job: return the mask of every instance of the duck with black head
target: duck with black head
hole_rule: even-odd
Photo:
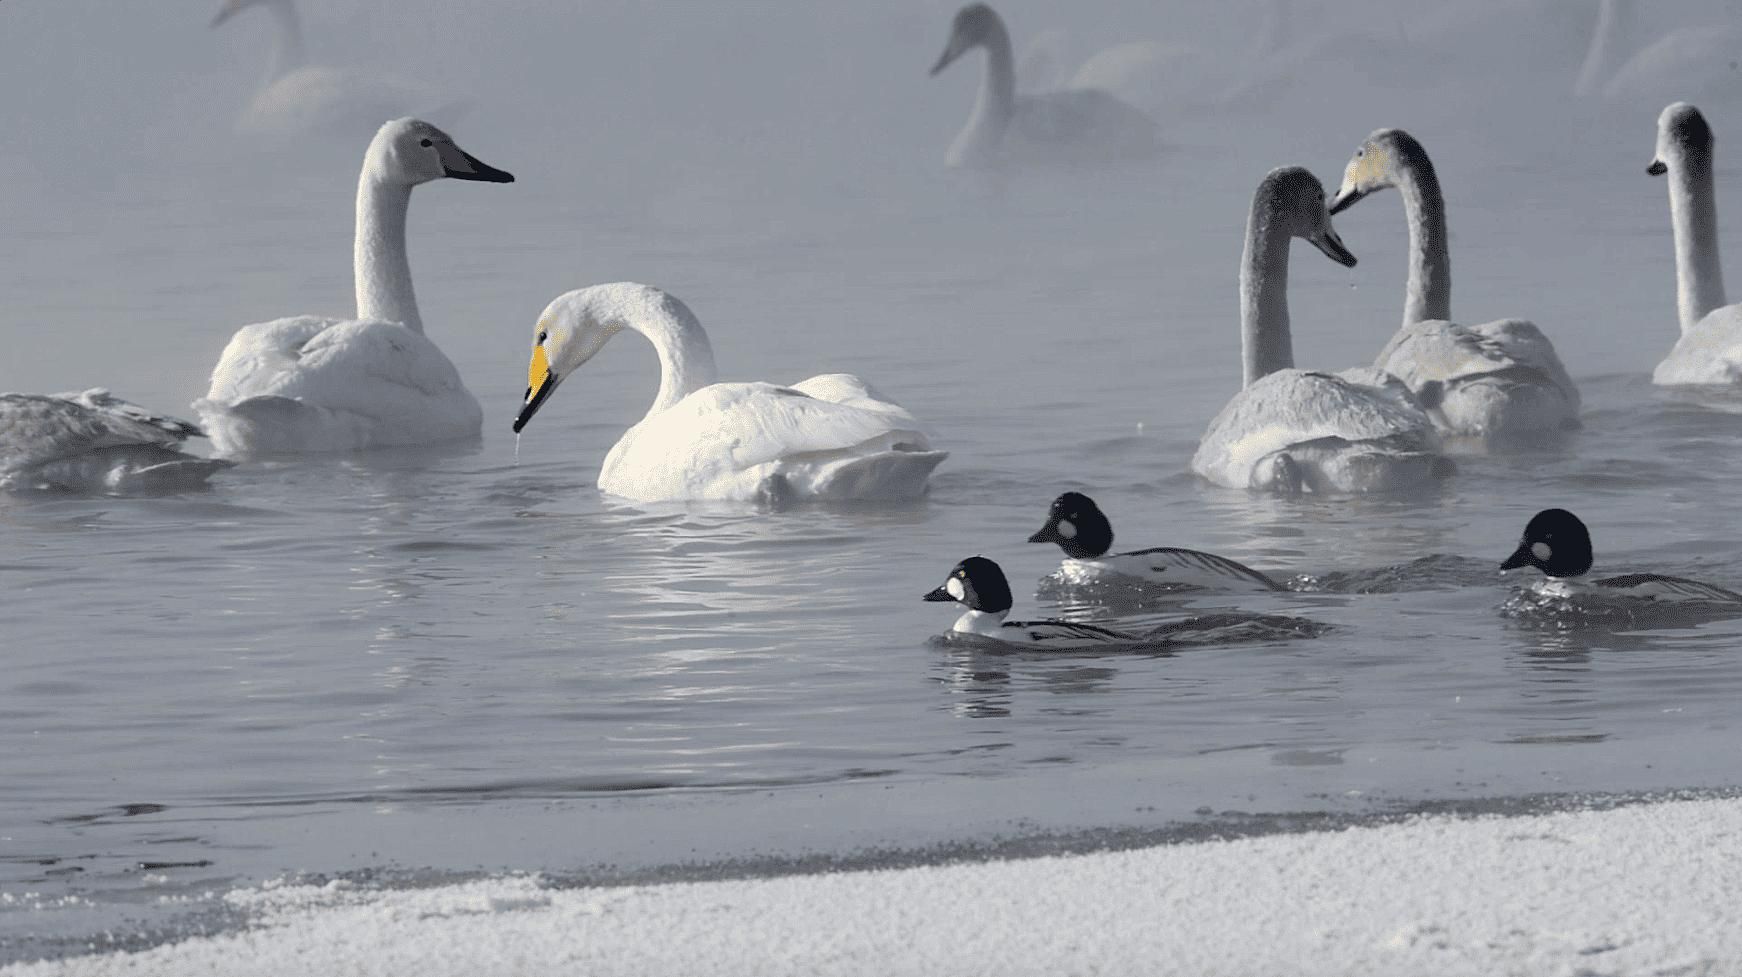
[[[1053,579],[1068,586],[1112,582],[1131,582],[1168,589],[1235,591],[1277,591],[1287,589],[1271,577],[1231,559],[1196,550],[1172,547],[1160,547],[1110,554],[1114,536],[1110,521],[1091,497],[1079,492],[1064,492],[1052,502],[1045,526],[1028,538],[1030,543],[1056,543],[1066,555]]]
[[[1566,509],[1553,508],[1540,511],[1530,520],[1515,551],[1499,567],[1503,571],[1529,566],[1544,572],[1547,578],[1532,589],[1545,596],[1566,597],[1590,594],[1668,601],[1698,601],[1742,604],[1742,594],[1717,586],[1681,577],[1652,573],[1635,573],[1593,580],[1587,576],[1594,563],[1593,547],[1587,527],[1580,518]]]

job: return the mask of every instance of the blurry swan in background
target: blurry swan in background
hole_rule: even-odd
[[[1335,216],[1373,192],[1392,186],[1400,191],[1409,229],[1410,260],[1402,327],[1378,354],[1374,367],[1397,377],[1409,387],[1443,434],[1494,442],[1532,442],[1576,427],[1581,397],[1548,338],[1531,322],[1511,318],[1468,327],[1451,321],[1448,234],[1443,195],[1432,163],[1419,141],[1401,129],[1380,129],[1369,135],[1349,161],[1340,189],[1328,210]]]
[[[1672,350],[1654,371],[1653,382],[1662,385],[1736,384],[1742,377],[1742,305],[1728,305],[1720,262],[1713,174],[1713,133],[1698,108],[1679,101],[1665,108],[1658,119],[1655,157],[1646,170],[1651,175],[1668,175],[1677,275],[1677,304],[1681,335]]]
[[[647,285],[626,282],[586,287],[560,295],[542,312],[536,328],[524,405],[512,427],[518,434],[562,381],[597,354],[611,337],[628,328],[651,341],[662,365],[659,392],[645,417],[625,433],[607,455],[597,480],[601,491],[639,501],[694,499],[780,503],[803,500],[894,500],[918,498],[927,490],[929,474],[948,454],[933,449],[911,414],[850,374],[825,374],[788,387],[764,382],[717,382],[713,352],[705,331],[688,307],[674,296]]]
[[[422,444],[479,436],[482,411],[445,354],[423,334],[405,247],[405,226],[411,191],[416,185],[440,178],[506,183],[514,178],[464,152],[440,129],[418,119],[400,119],[383,125],[368,148],[359,180],[354,251],[356,320],[304,315],[246,326],[234,335],[213,371],[208,395],[193,403],[220,453],[352,451],[384,446]]]
[[[1156,124],[1140,111],[1103,91],[1074,89],[1018,95],[1011,38],[1001,18],[991,7],[979,2],[963,7],[956,15],[946,47],[930,73],[935,75],[976,46],[986,50],[986,65],[977,100],[968,121],[947,152],[946,163],[953,167],[982,167],[1004,162],[1088,162],[1146,158],[1155,154],[1160,146]]]
[[[1193,459],[1193,471],[1219,485],[1279,492],[1364,492],[1406,489],[1431,483],[1455,470],[1437,451],[1438,441],[1432,423],[1400,380],[1373,369],[1351,369],[1335,375],[1295,369],[1286,296],[1289,249],[1293,237],[1306,239],[1331,259],[1349,268],[1357,262],[1335,233],[1320,182],[1303,167],[1283,167],[1270,172],[1259,185],[1252,204],[1241,271],[1243,388],[1210,424]]]
[[[153,412],[111,395],[106,389],[94,388],[83,392],[48,395],[0,393],[0,488],[122,494],[167,492],[200,487],[213,473],[230,466],[231,462],[188,455],[179,449],[185,439],[203,435],[193,424]]]
[[[214,29],[242,11],[256,6],[271,12],[276,28],[273,52],[263,84],[237,122],[237,130],[244,134],[277,137],[320,134],[359,139],[374,131],[383,121],[407,115],[429,116],[451,122],[461,101],[437,97],[403,80],[357,70],[307,63],[300,18],[293,0],[227,0],[210,23]]]
[[[1602,0],[1589,47],[1575,83],[1575,94],[1581,97],[1600,96],[1607,99],[1661,99],[1719,94],[1718,89],[1742,94],[1742,73],[1738,62],[1742,55],[1742,28],[1728,23],[1681,27],[1668,31],[1623,59],[1623,47],[1635,38],[1638,8],[1631,0]]]

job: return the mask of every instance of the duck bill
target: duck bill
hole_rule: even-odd
[[[444,172],[447,177],[462,180],[497,183],[511,183],[516,180],[511,173],[491,166],[456,147],[457,160],[449,161],[444,160]]]
[[[1313,245],[1332,260],[1345,267],[1355,267],[1358,259],[1346,247],[1335,232],[1327,228],[1309,239]]]
[[[1353,188],[1339,189],[1339,191],[1327,207],[1330,215],[1337,215],[1368,195],[1370,191]]]
[[[1667,166],[1662,160],[1654,159],[1648,166],[1646,170],[1647,175],[1654,176],[1661,176],[1667,173]]]
[[[1529,546],[1521,543],[1517,550],[1499,566],[1502,571],[1514,569],[1530,565],[1532,561],[1533,555]]]
[[[1050,524],[1030,536],[1027,541],[1030,543],[1055,543],[1060,541],[1055,525]]]
[[[940,586],[925,594],[922,599],[927,602],[954,602],[955,598],[949,593],[945,586]]]
[[[543,345],[534,346],[529,369],[529,379],[524,404],[513,424],[513,431],[518,435],[561,381],[559,375],[549,369],[547,357]]]

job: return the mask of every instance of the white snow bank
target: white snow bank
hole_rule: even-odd
[[[230,901],[260,914],[258,926],[244,932],[124,954],[13,967],[6,974],[437,975],[866,975],[1273,974],[1277,975],[1742,974],[1742,800],[1701,800],[1516,818],[1423,818],[1399,825],[1046,859],[752,880],[573,890],[546,889],[536,878],[510,877],[434,889],[379,891],[345,885],[270,887],[232,892]]]

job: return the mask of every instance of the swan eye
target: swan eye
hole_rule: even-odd
[[[431,139],[425,138],[420,141],[421,146],[426,148],[432,147],[433,143]]]
[[[547,332],[541,331],[536,338],[536,344],[542,344],[546,341],[548,334]]]
[[[1364,147],[1358,149],[1356,156],[1360,158],[1364,157],[1365,153]]]

